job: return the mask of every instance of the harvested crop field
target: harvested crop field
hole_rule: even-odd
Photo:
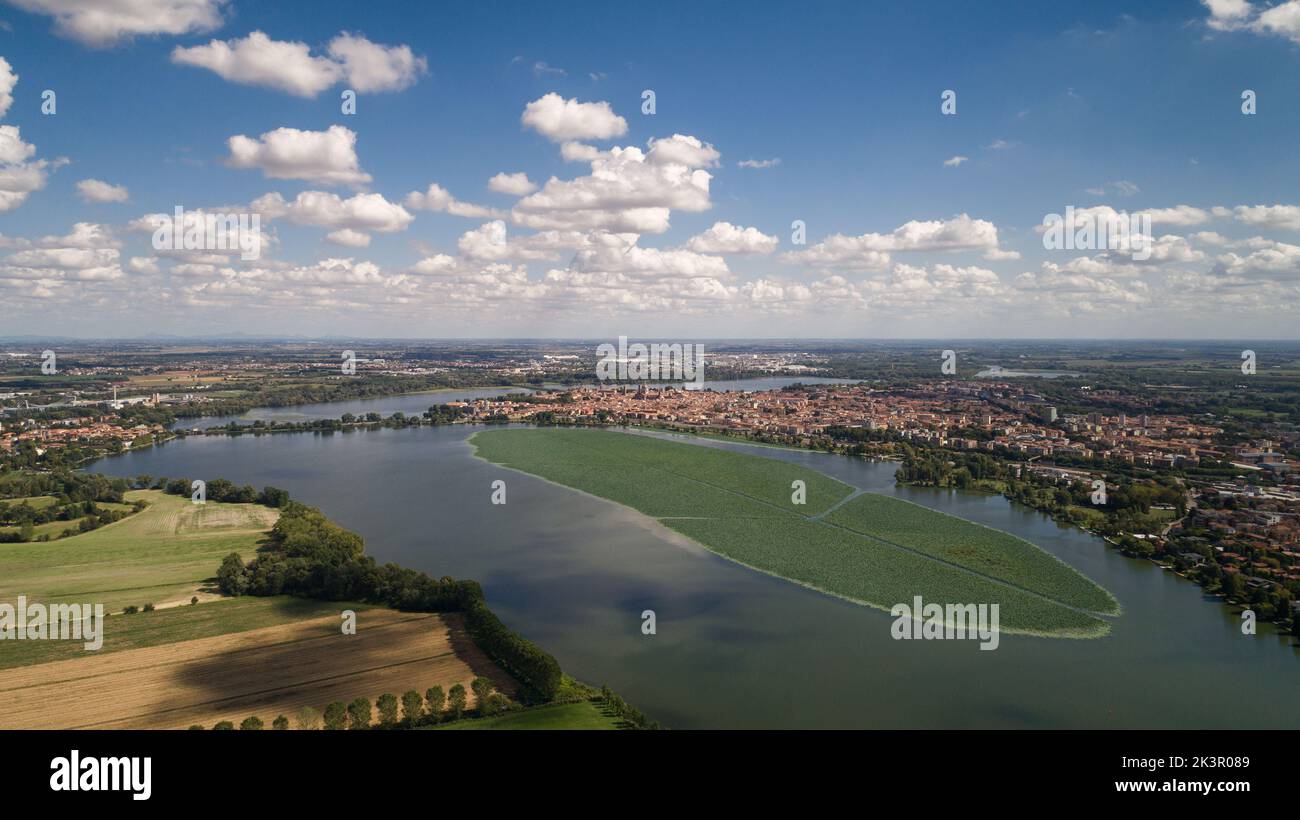
[[[513,695],[516,684],[473,644],[457,614],[403,613],[382,608],[358,613],[356,635],[342,635],[338,615],[237,633],[103,655],[87,652],[85,657],[0,671],[1,729],[44,728],[184,728],[197,723],[209,728],[221,719],[238,723],[253,714],[268,724],[280,713],[291,719],[306,705],[322,711],[327,702],[365,697],[374,702],[378,695],[414,689],[422,693],[431,686],[469,685],[476,676],[490,677],[500,690]]]

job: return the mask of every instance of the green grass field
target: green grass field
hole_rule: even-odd
[[[1071,567],[1023,539],[900,500],[868,493],[847,500],[853,489],[827,476],[779,460],[604,430],[506,429],[478,432],[471,440],[481,458],[636,508],[721,555],[752,568],[862,604],[886,610],[917,595],[934,604],[998,603],[1002,631],[1062,637],[1095,637],[1109,631],[1106,622],[1095,615],[1119,612],[1114,597]],[[791,482],[805,480],[808,490],[807,505],[791,504]]]
[[[615,730],[620,728],[619,719],[597,702],[582,701],[577,703],[541,706],[487,718],[463,720],[440,726],[420,727],[435,730]]]
[[[45,535],[51,540],[64,537],[66,530],[74,534],[78,531],[79,521],[53,521],[34,525],[32,529],[32,538],[37,539]],[[0,527],[0,532],[9,533],[18,533],[22,528],[18,526],[9,525]]]
[[[42,509],[53,505],[58,501],[54,496],[44,495],[42,496],[35,496],[12,498],[0,498],[0,503],[4,503],[13,506],[27,506],[33,509]]]
[[[358,612],[370,609],[371,605],[339,601],[322,601],[276,596],[263,598],[247,597],[231,598],[129,615],[117,614],[105,618],[103,647],[94,654],[99,655],[234,633],[338,614],[346,608]],[[0,669],[86,657],[82,642],[63,640],[16,640],[0,643]],[[327,625],[314,627],[322,634],[337,634],[338,624],[332,622]]]
[[[1069,513],[1081,517],[1090,526],[1096,527],[1104,525],[1107,521],[1108,517],[1104,510],[1100,510],[1093,507],[1086,507],[1075,505],[1071,505],[1067,508]]]
[[[32,539],[47,536],[51,539],[64,537],[64,533],[79,534],[79,519],[59,520],[33,525]],[[35,510],[44,509],[55,505],[58,501],[54,496],[46,496],[0,499],[0,502],[12,506],[26,506]],[[131,512],[133,506],[127,503],[99,502],[98,506],[105,510]],[[0,526],[0,533],[18,533],[22,528],[15,525]]]
[[[171,496],[153,489],[127,492],[127,501],[143,499],[150,505],[146,510],[93,531],[45,543],[39,542],[0,544],[0,601],[13,602],[19,594],[43,603],[102,603],[108,612],[119,612],[124,606],[186,601],[214,574],[223,557],[234,550],[250,558],[276,518],[276,511],[259,505],[210,503],[195,506],[188,497]],[[59,522],[60,529],[69,526],[69,522]]]

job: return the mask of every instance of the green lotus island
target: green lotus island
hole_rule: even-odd
[[[1001,632],[1065,638],[1091,638],[1105,635],[1110,627],[1099,615],[1119,614],[1116,598],[1081,573],[1035,545],[1012,535],[889,496],[859,491],[822,473],[779,460],[641,435],[590,429],[513,428],[479,431],[470,440],[478,455],[488,461],[633,508],[719,555],[753,569],[867,606],[887,610],[920,596],[925,601],[999,605]]]

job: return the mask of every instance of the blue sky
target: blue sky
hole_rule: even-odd
[[[1300,2],[1013,3],[779,3],[541,4],[255,3],[232,0],[112,0],[108,21],[80,19],[66,0],[14,0],[0,6],[0,52],[18,78],[0,126],[16,126],[44,183],[0,214],[0,334],[45,332],[100,335],[217,332],[439,336],[641,335],[730,336],[1265,336],[1295,338],[1300,290]],[[499,217],[511,243],[551,229],[517,215],[521,196],[486,189],[493,174],[523,172],[536,187],[553,178],[583,196],[590,163],[562,159],[562,139],[520,121],[526,106],[551,94],[563,102],[607,105],[625,124],[622,135],[573,139],[599,152],[682,135],[712,149],[684,174],[708,173],[705,208],[663,193],[668,225],[610,228],[619,202],[599,202],[597,212],[556,216],[569,234],[541,247],[466,258],[460,237]],[[287,201],[312,190],[343,199],[375,193],[410,217],[400,229],[362,231],[345,217],[263,215],[275,240],[258,260],[186,260],[183,253],[157,254],[136,221],[174,208],[243,209],[273,191]],[[1192,208],[1155,226],[1156,260],[1137,263],[1112,249],[1089,254],[1045,250],[1035,227],[1068,205],[1130,211]],[[361,182],[341,185],[310,178],[277,178],[262,158],[232,168],[230,137],[260,138],[278,128],[324,133],[333,125],[351,131]],[[377,52],[402,48],[416,66],[384,88],[359,93],[356,115],[341,114],[339,94],[353,79],[328,49],[346,31]],[[340,78],[310,95],[282,89],[294,67],[243,54],[248,64],[221,77],[208,44],[236,45],[253,32],[304,48],[305,80],[337,70]],[[469,218],[405,203],[432,184],[493,214]],[[720,221],[771,239],[735,252],[692,241]],[[125,201],[86,201],[77,184],[89,178],[125,188]],[[629,194],[657,206],[656,178],[620,182]],[[347,229],[368,234],[369,246],[340,245],[324,237]],[[939,112],[944,89],[957,91],[956,116]],[[1242,89],[1256,92],[1257,114],[1241,114]],[[41,115],[41,92],[57,93],[57,114]],[[791,222],[807,225],[807,246],[791,244]],[[640,113],[645,88],[657,95],[654,116]],[[851,240],[835,251],[818,245],[837,234]],[[778,160],[771,168],[741,168],[741,160]]]

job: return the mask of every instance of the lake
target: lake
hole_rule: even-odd
[[[235,422],[240,425],[249,425],[259,420],[269,425],[327,419],[337,419],[347,412],[360,417],[373,411],[387,417],[398,411],[410,416],[420,416],[432,406],[455,401],[472,401],[477,399],[494,398],[510,393],[528,393],[531,389],[519,387],[491,387],[440,390],[372,398],[271,407],[256,407],[244,413],[181,419],[170,426],[177,429],[207,429]]]
[[[1122,557],[1096,537],[1057,524],[1044,515],[994,496],[893,485],[895,465],[833,455],[658,434],[704,446],[739,449],[812,467],[860,488],[887,493],[1019,535],[1060,557],[1111,591],[1124,607],[1106,638],[1065,641],[1004,634],[997,651],[979,651],[977,641],[895,641],[889,614],[850,603],[741,567],[684,540],[632,510],[475,459],[467,439],[478,427],[450,426],[231,437],[191,437],[100,461],[92,468],[111,475],[215,478],[283,488],[365,537],[369,554],[431,573],[478,579],[491,606],[505,622],[555,655],[567,673],[595,685],[608,684],[647,714],[673,728],[997,728],[1300,727],[1300,655],[1293,639],[1261,624],[1259,636],[1241,635],[1239,616],[1204,597],[1199,587],[1149,563]],[[507,482],[507,505],[490,504],[491,483],[499,478]],[[655,610],[658,635],[641,634],[641,612]]]
[[[254,408],[244,413],[181,419],[170,426],[176,429],[207,429],[235,422],[240,425],[249,425],[257,421],[272,425],[276,423],[293,423],[325,419],[337,419],[347,412],[359,416],[375,411],[386,418],[398,411],[410,416],[419,416],[434,405],[457,401],[495,398],[510,393],[529,393],[533,388],[503,386],[483,388],[458,388],[343,401]],[[705,385],[706,389],[721,391],[753,391],[777,389],[794,384],[854,384],[854,381],[815,377],[764,377],[748,379],[709,381]],[[547,383],[542,386],[548,389],[562,388],[563,385]]]

